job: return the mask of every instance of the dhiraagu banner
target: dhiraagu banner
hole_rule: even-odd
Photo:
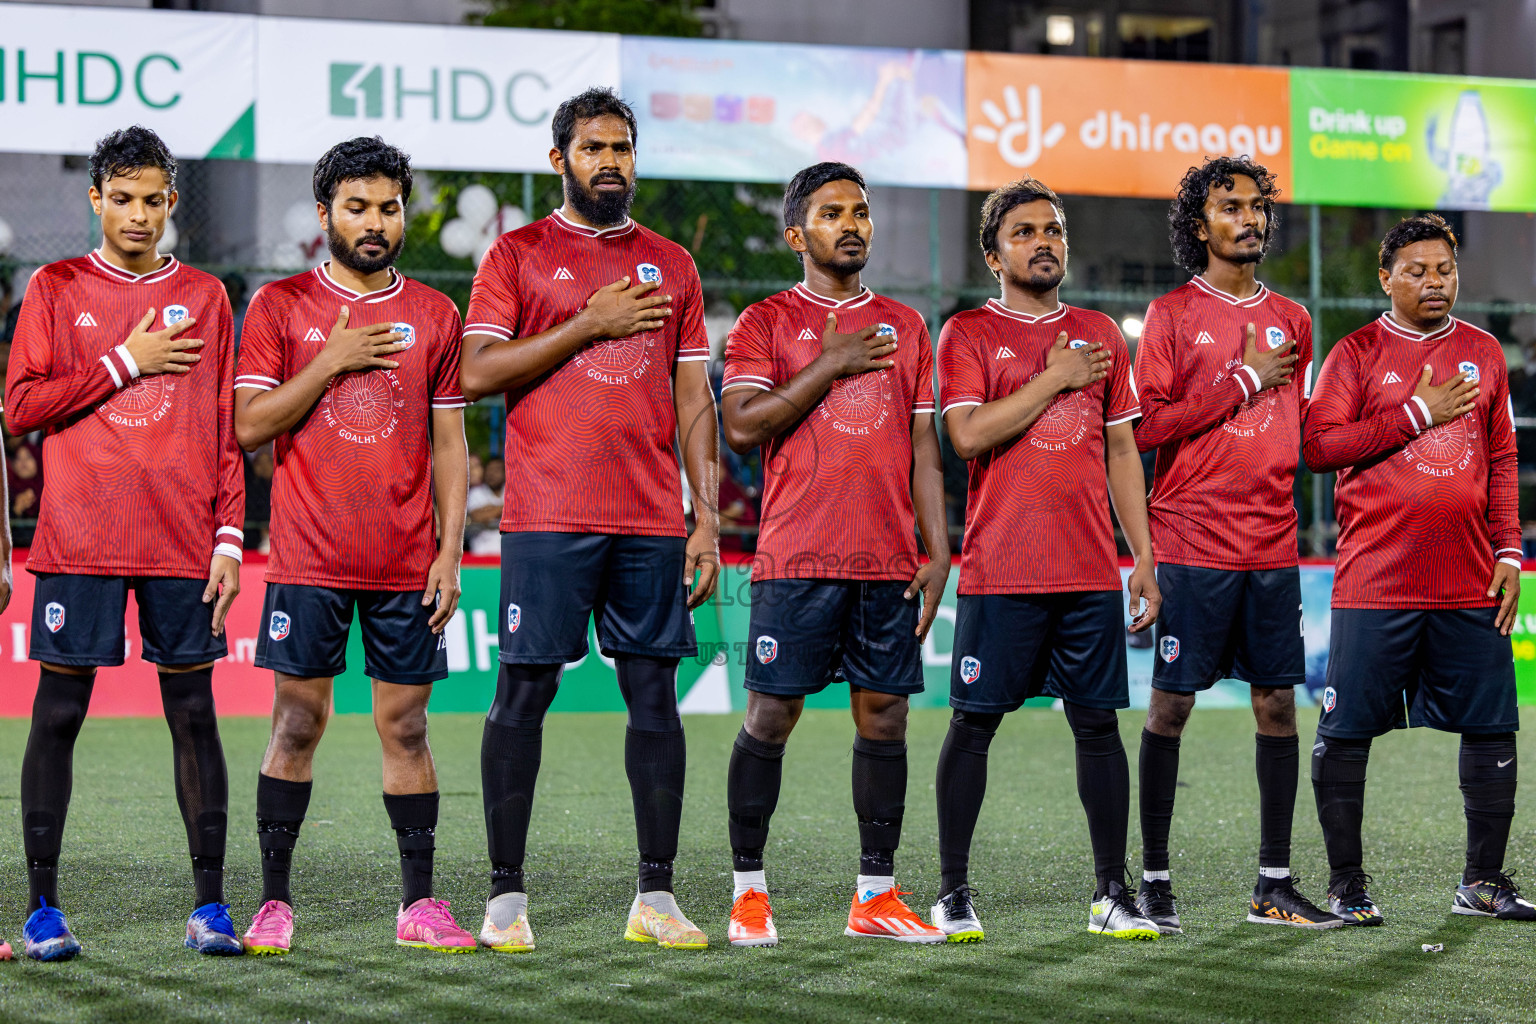
[[[1295,69],[1290,72],[1293,183],[1290,200],[1301,203],[1477,210],[1536,211],[1536,82],[1381,73]]]
[[[118,128],[137,123],[157,131],[178,157],[252,159],[255,155],[255,17],[236,15],[5,3],[0,9],[0,148],[13,152],[90,154],[97,139]]]

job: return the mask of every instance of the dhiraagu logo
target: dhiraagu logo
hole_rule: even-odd
[[[329,64],[329,110],[332,117],[345,118],[479,122],[500,114],[523,126],[543,124],[553,112],[549,97],[550,84],[542,74],[525,70],[510,73],[461,67],[411,67],[373,63],[333,62]]]

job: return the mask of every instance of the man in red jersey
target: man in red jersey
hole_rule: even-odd
[[[243,469],[232,417],[233,344],[229,303],[220,281],[157,251],[176,198],[176,161],[155,133],[137,126],[104,137],[90,160],[91,199],[104,231],[100,250],[46,266],[34,274],[23,302],[7,374],[6,421],[14,435],[44,429],[43,458],[49,475],[27,568],[37,576],[29,655],[42,666],[22,775],[22,811],[32,912],[24,932],[29,957],[66,960],[80,951],[59,907],[56,870],[71,789],[73,751],[99,666],[122,665],[125,657],[124,619],[128,590],[136,594],[145,660],[156,664],[175,756],[175,783],[194,868],[196,908],[187,922],[186,944],[206,954],[238,954],[241,950],[222,895],[228,783],[210,683],[214,660],[228,653],[223,621],[238,589],[244,507]]]
[[[1182,932],[1171,886],[1168,841],[1177,784],[1180,738],[1198,693],[1231,676],[1250,684],[1257,731],[1255,759],[1259,793],[1259,872],[1246,920],[1314,929],[1339,927],[1341,920],[1309,902],[1295,887],[1288,863],[1300,758],[1293,689],[1306,678],[1293,486],[1312,364],[1311,321],[1304,308],[1266,288],[1254,276],[1275,232],[1275,175],[1246,157],[1217,157],[1186,173],[1169,213],[1175,260],[1194,276],[1188,283],[1150,304],[1134,367],[1143,415],[1135,436],[1140,450],[1157,452],[1148,512],[1164,605],[1154,632],[1154,670],[1148,718],[1142,734],[1139,771],[1144,871],[1136,903],[1166,933]]]
[[[292,855],[311,795],[313,758],[330,713],[334,677],[343,671],[354,608],[361,622],[366,673],[372,680],[374,719],[383,750],[383,802],[397,836],[403,891],[397,918],[398,944],[450,952],[474,951],[475,943],[432,892],[438,785],[427,737],[427,710],[433,682],[448,676],[443,629],[457,607],[467,475],[462,393],[458,382],[461,320],[450,298],[392,269],[403,244],[413,174],[405,154],[376,137],[340,142],[314,166],[313,193],[332,259],[304,274],[266,285],[254,296],[246,316],[237,376],[236,429],[247,451],[275,441],[270,562],[255,664],[275,671],[274,723],[257,784],[257,820],[263,867],[263,903],[244,939],[251,954],[285,954],[291,949],[293,900],[289,880]]]
[[[465,331],[461,378],[470,397],[504,391],[507,405],[507,477],[502,532],[501,674],[482,738],[482,771],[492,884],[480,942],[495,951],[520,952],[533,949],[523,874],[533,792],[542,755],[542,720],[556,693],[563,665],[588,654],[588,622],[595,617],[600,650],[613,659],[628,712],[624,759],[633,797],[639,854],[637,895],[631,906],[624,938],[671,948],[704,949],[708,940],[679,910],[671,889],[685,774],[685,741],[677,709],[676,670],[680,658],[697,654],[691,612],[713,592],[718,571],[718,438],[698,273],[687,251],[628,218],[635,185],[635,122],[632,110],[609,89],[592,89],[562,103],[552,121],[551,165],[563,178],[565,203],[551,215],[497,239],[476,274]],[[680,441],[697,527],[686,536],[677,450]]]
[[[1380,280],[1391,310],[1334,345],[1323,366],[1305,426],[1303,454],[1313,473],[1337,471],[1338,552],[1323,710],[1313,751],[1312,778],[1330,866],[1329,907],[1349,924],[1375,925],[1384,919],[1368,892],[1361,840],[1366,766],[1373,738],[1406,726],[1426,726],[1461,734],[1459,774],[1467,826],[1466,862],[1452,905],[1453,914],[1536,920],[1536,907],[1522,897],[1502,867],[1514,809],[1518,716],[1510,634],[1517,610],[1520,562],[1516,445],[1505,360],[1498,340],[1451,315],[1458,288],[1455,235],[1443,219],[1432,214],[1405,219],[1387,232],[1380,246]]]
[[[1129,704],[1120,576],[1110,512],[1111,500],[1136,563],[1128,582],[1133,631],[1147,630],[1157,618],[1160,599],[1146,520],[1144,478],[1131,424],[1141,414],[1125,344],[1114,322],[1101,313],[1065,306],[1057,295],[1069,258],[1064,213],[1056,194],[1036,179],[1025,178],[992,192],[983,203],[979,245],[1001,288],[1001,298],[950,318],[940,335],[939,364],[943,416],[954,451],[971,464],[951,678],[952,719],[937,769],[941,890],[931,919],[957,942],[983,938],[968,878],[969,849],[985,791],[988,747],[1004,716],[1037,695],[1060,698],[1075,741],[1079,795],[1087,815],[1096,879],[1088,928],[1093,933],[1129,939],[1157,939],[1158,927],[1138,912],[1124,878],[1129,805],[1128,766],[1114,711]]]
[[[847,164],[826,162],[801,170],[785,189],[783,237],[804,263],[805,281],[744,310],[727,341],[722,403],[726,439],[738,454],[762,445],[765,471],[762,522],[752,571],[746,716],[730,761],[727,788],[735,893],[729,930],[732,945],[771,946],[777,943],[763,867],[763,851],[780,790],[782,756],[807,697],[835,681],[847,681],[856,731],[852,749],[852,788],[861,846],[860,864],[846,935],[941,943],[946,934],[926,924],[902,901],[893,876],[907,789],[906,727],[909,695],[923,690],[920,646],[938,609],[950,565],[932,388],[933,358],[927,327],[917,312],[862,285],[860,275],[871,253],[872,221],[863,177]],[[915,536],[919,529],[930,560],[921,564]]]

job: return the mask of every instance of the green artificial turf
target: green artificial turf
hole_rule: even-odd
[[[1455,778],[1456,738],[1419,729],[1377,741],[1367,802],[1366,857],[1388,925],[1317,933],[1242,923],[1258,845],[1251,717],[1246,711],[1196,711],[1185,737],[1173,846],[1174,880],[1187,935],[1136,944],[1086,934],[1091,865],[1066,724],[1058,712],[1029,710],[1010,716],[992,748],[990,784],[971,863],[987,942],[927,948],[842,935],[858,858],[849,794],[851,725],[844,712],[807,712],[791,742],[767,859],[780,947],[737,951],[724,941],[731,892],[724,801],[725,773],[736,717],[689,718],[690,770],[677,883],[680,905],[714,940],[708,952],[669,952],[621,941],[636,859],[629,796],[622,769],[623,721],[615,715],[551,715],[531,835],[528,883],[538,950],[530,955],[442,955],[393,945],[398,860],[380,799],[378,745],[366,716],[338,716],[319,750],[313,803],[295,859],[296,949],[288,958],[202,958],[179,945],[192,891],[163,722],[93,719],[81,735],[62,865],[62,899],[85,953],[69,964],[0,963],[0,1021],[501,1021],[505,1020],[702,1021],[1508,1021],[1536,1019],[1536,926],[1451,916],[1448,908],[1465,836]],[[486,888],[477,716],[437,715],[431,727],[443,794],[437,888],[467,928],[478,930]],[[908,811],[897,877],[925,917],[938,883],[932,773],[948,716],[929,711],[913,713]],[[232,780],[228,895],[243,929],[260,894],[253,793],[267,722],[232,718],[222,724]],[[19,947],[26,897],[17,791],[26,722],[0,721],[0,933]],[[1294,863],[1307,893],[1320,899],[1327,872],[1306,778],[1299,792]],[[1516,817],[1509,865],[1531,863],[1533,816],[1527,805]],[[1141,715],[1127,712],[1121,722],[1134,767]],[[1310,716],[1301,725],[1305,753],[1316,722]],[[1139,866],[1134,823],[1130,864]]]

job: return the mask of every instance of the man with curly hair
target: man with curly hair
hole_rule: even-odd
[[[1367,890],[1372,878],[1363,871],[1362,826],[1367,763],[1373,738],[1410,724],[1461,734],[1458,774],[1467,824],[1466,860],[1450,909],[1456,914],[1512,920],[1536,920],[1536,906],[1522,897],[1504,867],[1516,791],[1518,714],[1511,644],[1520,586],[1517,453],[1505,358],[1497,338],[1450,315],[1458,289],[1455,235],[1443,219],[1432,214],[1405,219],[1387,232],[1379,249],[1379,278],[1391,310],[1335,344],[1324,364],[1305,430],[1303,453],[1312,472],[1337,472],[1338,565],[1333,589],[1329,660],[1311,774],[1330,867],[1330,908],[1349,924],[1380,925],[1384,918]]]
[[[1186,173],[1170,210],[1171,242],[1176,261],[1195,277],[1150,305],[1135,363],[1143,417],[1135,433],[1140,450],[1157,452],[1148,510],[1164,606],[1155,631],[1153,688],[1140,751],[1140,800],[1144,871],[1136,905],[1166,933],[1182,932],[1170,882],[1169,836],[1177,783],[1180,737],[1199,692],[1227,677],[1249,682],[1256,724],[1255,757],[1260,799],[1259,874],[1246,917],[1249,922],[1317,929],[1340,927],[1340,918],[1315,906],[1297,891],[1288,863],[1300,757],[1293,688],[1306,677],[1293,485],[1310,382],[1313,329],[1306,309],[1266,288],[1254,275],[1274,236],[1277,187],[1273,174],[1247,157],[1217,157]]]

